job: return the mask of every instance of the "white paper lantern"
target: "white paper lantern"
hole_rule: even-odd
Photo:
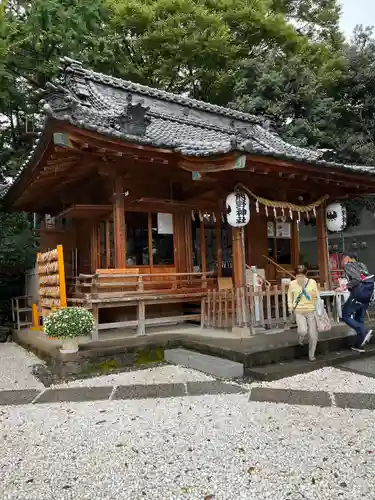
[[[227,221],[230,226],[239,228],[247,225],[250,219],[250,203],[248,195],[245,193],[240,191],[236,191],[236,192],[229,194],[226,200],[227,214]]]
[[[340,203],[336,202],[331,204],[327,206],[326,211],[326,217],[327,229],[332,232],[340,232],[344,230],[346,226],[347,222],[347,211],[345,206]]]

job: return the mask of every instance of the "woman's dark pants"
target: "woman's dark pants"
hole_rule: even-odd
[[[366,327],[364,322],[367,310],[369,306],[368,304],[363,304],[356,301],[353,297],[349,297],[349,299],[345,303],[342,310],[342,320],[350,327],[356,331],[357,335],[352,346],[358,348],[361,346],[368,331]]]

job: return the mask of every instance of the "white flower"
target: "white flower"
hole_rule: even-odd
[[[58,310],[44,320],[44,328],[46,336],[55,337],[77,337],[89,335],[95,326],[95,320],[92,314],[87,309],[76,307],[72,307]]]

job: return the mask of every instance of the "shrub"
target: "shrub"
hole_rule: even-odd
[[[57,310],[44,320],[44,330],[46,335],[50,337],[65,338],[72,338],[89,335],[95,327],[95,321],[93,315],[84,308],[74,307]]]

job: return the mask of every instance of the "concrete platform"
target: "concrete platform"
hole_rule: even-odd
[[[375,378],[375,350],[373,350],[373,357],[367,357],[349,361],[339,364],[338,368],[355,373],[369,377]],[[368,352],[371,352],[372,345],[368,350]]]
[[[164,350],[181,348],[207,355],[232,361],[243,365],[244,376],[255,377],[254,367],[261,367],[278,363],[280,372],[280,364],[308,357],[307,346],[297,346],[297,334],[295,330],[273,332],[268,331],[254,335],[245,330],[231,332],[217,329],[203,329],[194,325],[181,325],[179,326],[154,329],[147,334],[141,336],[124,331],[109,332],[96,342],[86,339],[82,342],[78,354],[63,354],[59,352],[60,342],[46,337],[42,331],[26,330],[13,333],[13,339],[22,346],[32,351],[47,362],[49,373],[53,375],[53,382],[73,377],[107,373],[111,371],[120,370],[126,367],[154,362],[164,362]],[[317,351],[318,361],[329,353],[336,353],[348,348],[348,328],[344,325],[337,325],[329,332],[320,334]],[[304,360],[298,370],[309,370],[322,367],[318,364],[310,366]],[[324,366],[335,362],[334,357],[326,360]],[[280,378],[275,369],[274,378]]]
[[[207,355],[181,348],[176,349],[168,349],[164,351],[164,357],[167,362],[182,366],[186,368],[194,369],[205,373],[211,375],[225,379],[232,379],[244,377],[244,368],[243,364],[226,359]]]

